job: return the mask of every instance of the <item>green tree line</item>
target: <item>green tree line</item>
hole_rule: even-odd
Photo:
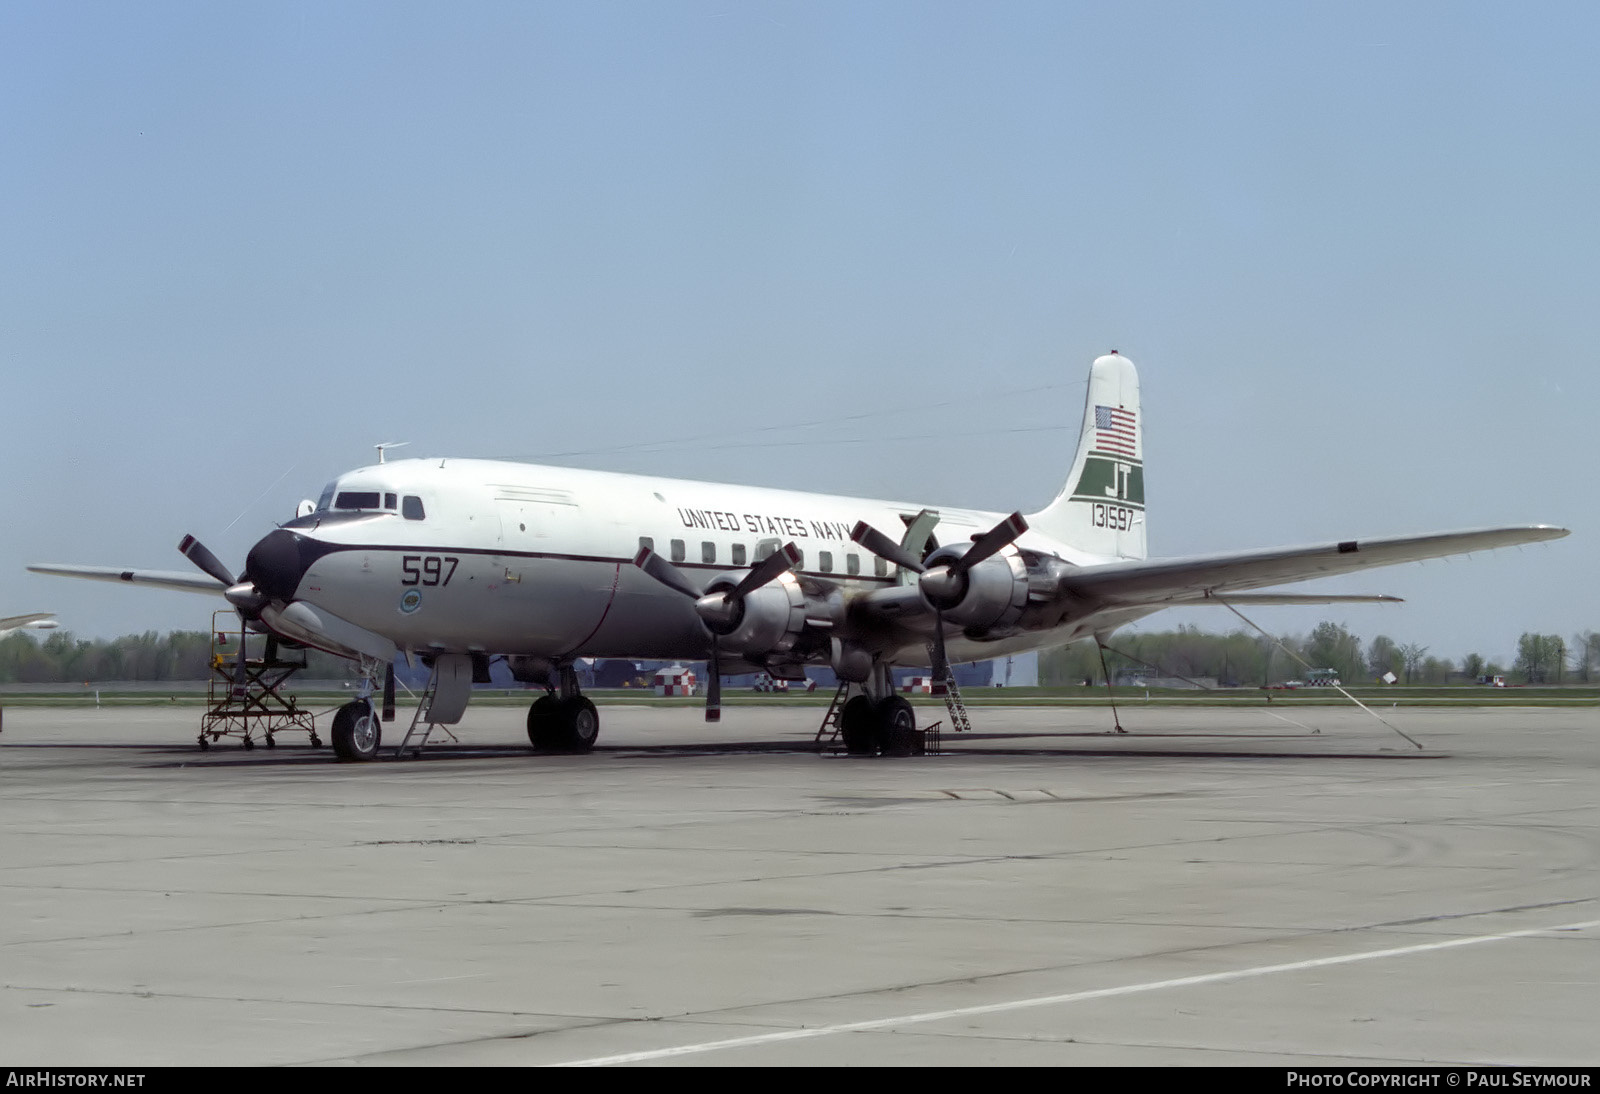
[[[1111,636],[1106,661],[1114,677],[1136,673],[1204,678],[1225,686],[1258,686],[1304,677],[1304,667],[1278,647],[1279,641],[1314,668],[1332,669],[1347,683],[1369,683],[1388,673],[1407,684],[1436,685],[1504,674],[1517,683],[1600,683],[1600,632],[1586,630],[1566,640],[1555,634],[1524,633],[1518,640],[1516,659],[1509,670],[1473,652],[1456,661],[1432,654],[1428,648],[1379,635],[1366,644],[1340,624],[1323,621],[1307,636],[1283,636],[1273,640],[1241,629],[1227,634],[1211,634],[1190,626],[1162,632],[1125,632]],[[107,640],[84,640],[58,630],[42,640],[22,631],[0,640],[0,683],[74,683],[203,680],[212,675],[211,661],[219,652],[229,660],[237,655],[236,639],[218,648],[211,633],[200,631],[149,632]],[[1046,685],[1105,683],[1099,653],[1091,640],[1040,653],[1039,680]],[[307,675],[317,680],[348,677],[349,662],[317,651],[307,651]],[[261,657],[264,638],[251,635],[249,656]]]
[[[1456,660],[1434,654],[1429,648],[1416,643],[1402,644],[1381,633],[1365,644],[1340,623],[1322,622],[1308,635],[1267,637],[1240,629],[1228,634],[1212,634],[1187,625],[1171,631],[1118,633],[1108,639],[1104,670],[1100,652],[1091,639],[1040,653],[1039,678],[1043,685],[1105,684],[1105,669],[1121,681],[1138,675],[1185,677],[1224,686],[1263,686],[1305,677],[1307,667],[1333,670],[1344,683],[1372,683],[1391,673],[1399,683],[1434,686],[1504,675],[1513,682],[1543,684],[1600,682],[1600,632],[1584,631],[1567,640],[1553,634],[1523,633],[1518,641],[1516,659],[1509,669],[1473,651]]]
[[[106,640],[83,640],[66,631],[55,631],[41,641],[28,633],[16,633],[0,640],[0,683],[83,683],[205,680],[212,675],[211,660],[219,653],[231,660],[237,656],[237,632],[222,647],[213,646],[215,635],[201,631],[175,631],[163,635],[153,631]],[[307,675],[317,679],[338,679],[349,675],[349,662],[317,651],[305,651],[308,656]],[[252,635],[249,640],[248,657],[262,657],[265,637]]]

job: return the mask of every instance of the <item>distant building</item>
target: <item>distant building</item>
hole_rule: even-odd
[[[655,674],[652,681],[655,695],[660,696],[687,696],[694,695],[697,681],[693,670],[680,665],[675,665],[658,670]]]

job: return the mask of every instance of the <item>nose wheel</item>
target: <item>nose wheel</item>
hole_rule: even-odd
[[[367,761],[376,757],[381,741],[381,725],[369,700],[358,699],[339,708],[335,715],[331,735],[332,748],[339,760],[349,762]]]

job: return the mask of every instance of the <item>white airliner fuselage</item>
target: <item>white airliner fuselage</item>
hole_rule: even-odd
[[[798,581],[832,589],[841,608],[862,593],[897,587],[895,570],[848,538],[857,522],[900,530],[926,506],[758,488],[472,459],[413,459],[370,466],[341,475],[323,495],[328,506],[283,526],[300,540],[295,555],[308,563],[291,590],[287,581],[296,563],[284,563],[284,599],[310,603],[415,653],[480,651],[551,658],[618,657],[701,660],[711,640],[692,604],[632,564],[642,545],[648,546],[691,575],[710,576],[744,568],[790,541],[803,553],[791,572]],[[1074,636],[1073,622],[1056,628],[982,642],[952,639],[951,659],[962,662],[1057,644]],[[1005,514],[940,507],[934,535],[940,542],[963,542],[995,525]],[[1015,544],[1081,566],[1108,561],[1029,530]],[[926,664],[927,621],[885,653],[896,664]],[[417,498],[422,519],[409,520],[398,509],[358,511],[338,508],[337,501]],[[847,622],[830,618],[830,631]]]

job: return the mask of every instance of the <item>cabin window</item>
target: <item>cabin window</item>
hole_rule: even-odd
[[[848,574],[853,576],[859,574],[860,570],[860,558],[856,553],[851,553],[846,556],[846,569]]]
[[[345,491],[339,493],[335,502],[335,508],[342,510],[377,510],[381,508],[379,502],[379,493],[375,491],[368,492],[362,491]]]
[[[746,546],[743,544],[734,544],[731,549],[732,559],[732,564],[737,567],[741,567],[746,565]]]
[[[833,570],[833,557],[831,552],[827,551],[820,551],[818,557],[818,563],[820,571],[824,573],[831,573]]]
[[[671,561],[676,562],[682,562],[686,560],[687,554],[685,541],[680,539],[674,539],[670,541],[670,549]]]
[[[754,559],[758,562],[763,560],[775,553],[779,545],[779,539],[764,539],[755,544]]]
[[[405,496],[402,501],[402,514],[405,519],[419,521],[425,519],[425,513],[422,499],[418,496]]]
[[[645,536],[641,536],[639,540],[639,545],[641,549],[647,549],[653,551],[654,547],[653,537]]]
[[[794,566],[794,570],[799,571],[804,569],[805,562],[805,558],[803,549],[796,548],[795,553],[797,557]]]
[[[886,577],[888,574],[888,564],[883,558],[879,557],[874,559],[874,572],[877,577]]]
[[[716,545],[712,542],[707,541],[702,543],[701,555],[703,563],[712,564],[716,563]]]

